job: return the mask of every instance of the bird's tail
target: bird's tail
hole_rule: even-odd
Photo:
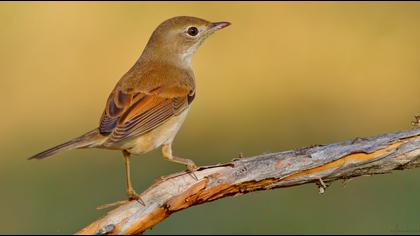
[[[29,160],[33,159],[37,159],[40,160],[55,154],[59,152],[75,149],[81,148],[94,147],[101,143],[104,137],[105,136],[100,135],[100,134],[97,128],[81,136],[59,145],[51,148],[35,155],[27,159]]]

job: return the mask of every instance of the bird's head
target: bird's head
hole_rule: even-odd
[[[206,20],[195,17],[185,16],[178,16],[167,20],[160,24],[155,30],[150,38],[143,54],[148,54],[147,57],[155,58],[156,57],[164,58],[174,60],[178,60],[182,63],[190,64],[192,56],[202,43],[211,35],[215,32],[230,25],[230,22],[210,22]]]

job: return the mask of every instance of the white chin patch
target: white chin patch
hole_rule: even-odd
[[[190,48],[185,52],[180,55],[182,61],[184,62],[191,63],[191,61],[192,57],[196,50],[196,45],[194,45],[194,46]]]

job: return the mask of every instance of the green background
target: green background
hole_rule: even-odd
[[[420,3],[382,3],[166,3],[0,3],[0,99],[1,103],[0,142],[0,234],[71,234],[107,212],[94,209],[99,205],[125,199],[125,189],[122,153],[105,150],[78,150],[62,153],[43,161],[27,161],[26,157],[77,136],[97,126],[108,95],[117,81],[131,66],[139,56],[151,33],[158,24],[172,16],[191,15],[214,21],[231,21],[232,25],[210,37],[199,50],[193,60],[197,86],[197,96],[187,119],[175,141],[174,151],[177,155],[190,158],[201,166],[230,160],[242,152],[247,156],[285,150],[408,129],[413,116],[420,113]],[[393,234],[394,229],[410,230],[420,228],[420,171],[415,169],[384,175],[357,178],[345,185],[337,181],[321,196],[314,184],[227,198],[188,209],[173,215],[145,234],[242,233],[316,233],[323,234],[346,233],[370,233]],[[183,170],[181,166],[163,160],[158,150],[132,160],[134,186],[140,193],[158,177]]]

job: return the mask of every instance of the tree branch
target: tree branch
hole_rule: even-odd
[[[128,202],[111,211],[105,216],[79,231],[77,234],[139,234],[156,225],[174,212],[196,205],[216,200],[224,197],[243,194],[255,191],[294,186],[309,183],[317,183],[322,194],[328,183],[340,179],[346,180],[354,177],[377,174],[388,173],[393,170],[402,170],[420,166],[420,128],[400,132],[391,133],[369,138],[361,138],[333,144],[319,145],[288,151],[238,159],[228,163],[204,167],[195,172],[197,179],[193,178],[190,173],[182,172],[166,177],[149,187],[142,195],[145,207],[136,201]]]

